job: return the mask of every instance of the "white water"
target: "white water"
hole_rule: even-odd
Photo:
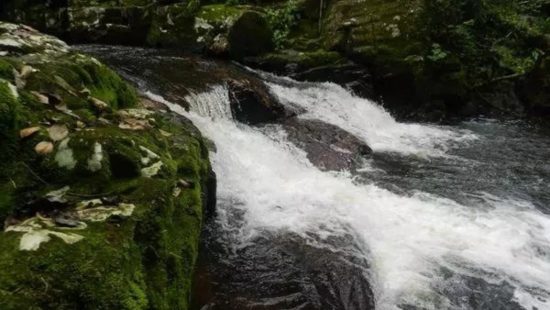
[[[441,265],[459,274],[480,277],[490,283],[499,283],[505,280],[515,287],[515,299],[526,308],[550,309],[550,226],[550,218],[535,209],[528,201],[484,195],[478,205],[463,206],[451,200],[420,192],[410,196],[401,196],[373,185],[356,184],[349,175],[323,172],[311,165],[303,152],[286,141],[284,131],[276,126],[259,129],[236,123],[229,118],[227,92],[220,86],[212,91],[187,98],[198,113],[187,113],[178,106],[165,102],[170,108],[189,117],[217,147],[217,152],[212,154],[213,165],[218,177],[218,198],[233,204],[220,204],[218,219],[229,235],[234,233],[235,247],[244,246],[265,232],[294,232],[313,242],[309,237],[311,232],[323,239],[333,235],[341,235],[351,228],[360,238],[371,266],[368,273],[375,292],[377,309],[397,309],[397,305],[405,303],[429,309],[445,309],[454,308],[446,297],[435,292],[433,288],[446,285],[438,271]],[[332,84],[296,84],[289,86],[269,84],[270,88],[284,103],[304,108],[307,112],[303,117],[320,119],[346,129],[366,141],[377,152],[388,151],[424,157],[443,156],[448,149],[476,138],[470,132],[459,132],[440,127],[398,123],[382,108],[370,101],[354,97],[344,89]],[[233,207],[244,211],[244,225],[236,226],[227,216]],[[161,97],[150,94],[153,99],[162,101]],[[202,104],[213,105],[202,109]]]

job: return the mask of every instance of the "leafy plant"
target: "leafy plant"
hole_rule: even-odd
[[[536,61],[547,23],[543,7],[546,0],[534,0],[530,1],[516,0],[423,0],[422,18],[420,20],[426,34],[426,58],[432,61],[443,61],[451,55],[453,59],[457,59],[467,74],[470,81],[482,83],[487,80],[498,79],[504,76],[524,74],[532,69]]]
[[[273,31],[274,35],[274,41],[277,48],[282,48],[285,44],[291,31],[292,27],[296,26],[300,18],[300,14],[298,4],[296,0],[289,0],[281,7],[275,8],[271,8],[267,10],[266,15],[268,21]]]
[[[448,53],[443,50],[439,44],[435,43],[432,46],[431,53],[426,57],[429,59],[435,62],[444,59],[448,56]]]

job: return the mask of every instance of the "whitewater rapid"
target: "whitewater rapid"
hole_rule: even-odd
[[[207,92],[189,95],[186,99],[191,105],[191,113],[153,93],[147,93],[152,99],[163,102],[171,109],[190,118],[206,137],[214,141],[216,148],[211,157],[218,180],[218,200],[225,202],[218,204],[217,220],[233,244],[229,245],[236,249],[252,244],[258,236],[288,232],[299,235],[311,245],[339,251],[338,245],[323,240],[350,233],[357,238],[358,248],[351,254],[366,258],[371,265],[362,271],[373,287],[377,309],[398,309],[401,304],[430,309],[459,309],[468,307],[451,301],[444,291],[466,289],[460,277],[452,282],[441,273],[442,268],[457,275],[480,278],[489,283],[499,285],[505,283],[513,287],[514,301],[526,308],[550,309],[550,217],[535,208],[530,202],[512,197],[499,197],[480,192],[476,203],[464,205],[448,198],[420,191],[400,195],[371,183],[360,183],[348,172],[323,172],[309,162],[305,153],[287,140],[285,130],[280,126],[251,127],[232,120],[227,89],[224,85],[216,85]],[[341,87],[330,83],[300,83],[287,80],[282,84],[272,79],[266,83],[274,94],[286,105],[306,111],[300,117],[320,120],[343,128],[368,143],[376,153],[390,152],[425,159],[447,156],[449,149],[458,148],[480,138],[466,130],[453,130],[447,127],[400,123],[376,103],[355,96]],[[243,214],[243,219],[236,224],[228,215],[237,210]]]

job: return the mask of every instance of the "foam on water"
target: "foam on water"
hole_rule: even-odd
[[[439,127],[414,124],[407,124],[396,122],[392,116],[380,106],[369,100],[357,97],[342,87],[332,83],[302,83],[286,79],[284,85],[272,82],[267,83],[271,90],[283,103],[305,109],[306,113],[300,116],[304,118],[318,119],[337,126],[346,130],[363,139],[376,151],[388,151],[406,154],[413,154],[421,157],[445,155],[448,148],[453,146],[453,142],[462,142],[475,139],[475,135],[468,132],[457,132]]]
[[[499,284],[506,281],[513,286],[515,299],[528,309],[535,305],[542,309],[550,309],[550,285],[550,218],[537,210],[528,202],[511,198],[502,198],[480,194],[479,204],[466,206],[451,200],[420,192],[405,197],[373,185],[356,184],[349,175],[323,172],[309,163],[304,153],[287,141],[284,130],[277,126],[260,129],[236,123],[227,116],[226,109],[208,108],[189,113],[153,94],[149,94],[154,100],[163,101],[172,109],[189,117],[217,147],[217,152],[212,154],[212,160],[218,179],[218,199],[235,202],[221,205],[218,220],[237,241],[235,247],[244,246],[266,232],[293,232],[314,243],[334,235],[343,235],[351,228],[364,245],[365,251],[359,255],[365,255],[371,264],[368,273],[375,292],[377,309],[395,309],[403,303],[431,309],[459,308],[435,288],[446,284],[439,270],[444,268],[458,274],[482,278],[489,283]],[[307,88],[290,87],[270,84],[271,89],[282,99],[306,109],[308,118],[317,118],[339,126],[366,140],[375,150],[409,153],[425,152],[429,156],[439,156],[455,143],[472,139],[471,134],[433,126],[399,124],[380,107],[367,100],[356,98],[343,89],[331,84],[320,84]],[[216,88],[209,92],[198,95],[192,107],[207,102],[228,105],[227,92]],[[236,226],[226,216],[232,207],[244,212],[244,224]],[[317,239],[310,239],[311,234],[317,235]],[[222,111],[214,116],[211,111]]]

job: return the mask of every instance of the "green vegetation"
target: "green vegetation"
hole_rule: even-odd
[[[462,64],[463,68],[473,84],[479,84],[512,74],[524,74],[532,70],[535,63],[542,54],[544,35],[547,31],[550,21],[542,13],[541,7],[545,1],[520,1],[486,0],[482,1],[466,0],[457,1],[443,0],[424,0],[422,15],[419,20],[422,24],[421,27],[426,34],[427,43],[431,41],[433,48],[427,52],[432,55],[438,53],[447,57],[428,57],[429,61],[438,62],[445,61],[449,57],[453,57]]]
[[[280,7],[270,8],[266,10],[266,17],[273,31],[274,41],[277,48],[283,48],[287,44],[287,40],[291,32],[292,28],[297,26],[300,19],[299,8],[297,0],[288,0]]]
[[[148,45],[156,46],[182,47],[195,43],[196,37],[193,31],[194,27],[195,17],[200,7],[200,2],[196,0],[192,0],[185,3],[179,3],[168,6],[152,7],[150,13],[152,16],[151,23],[147,32],[146,41]]]

